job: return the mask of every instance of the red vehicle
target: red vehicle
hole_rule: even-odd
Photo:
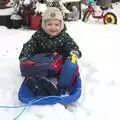
[[[96,10],[95,6],[94,6],[90,4],[88,4],[86,9],[85,10],[82,21],[87,22],[88,22],[90,16],[91,14],[93,18],[98,19],[103,19],[104,24],[117,24],[117,18],[115,14],[111,12],[106,12],[108,13],[104,14],[104,10],[103,12],[102,10],[98,12],[101,14],[98,15],[97,13],[98,11]]]

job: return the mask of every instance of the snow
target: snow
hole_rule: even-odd
[[[13,119],[23,110],[20,108],[16,108],[12,109],[8,108],[0,108],[0,116],[1,120],[120,120],[119,110],[120,106],[120,93],[119,95],[120,87],[120,62],[119,64],[120,59],[120,55],[119,53],[120,49],[119,44],[120,19],[118,16],[118,25],[113,25],[93,24],[91,20],[89,23],[84,23],[80,21],[72,22],[66,22],[67,32],[72,36],[79,46],[81,51],[83,55],[81,59],[77,62],[79,63],[82,82],[82,94],[80,98],[75,102],[65,106],[61,105],[62,104],[48,105],[32,106],[25,110],[23,114],[17,119]],[[34,30],[25,29],[21,28],[16,30],[14,29],[9,29],[3,26],[0,26],[0,34],[1,38],[0,43],[0,106],[14,106],[25,105],[19,101],[17,95],[21,84],[24,78],[20,74],[18,57],[23,45],[26,41],[30,39],[31,35],[36,31]],[[119,14],[119,9],[118,5],[114,10]]]
[[[47,8],[46,4],[42,4],[38,2],[37,1],[36,6],[35,13],[41,13],[45,12],[45,11]]]
[[[57,0],[55,1],[59,1],[63,3],[75,2],[82,1],[80,0]],[[48,0],[46,1],[52,2],[55,0]]]
[[[14,8],[7,8],[5,9],[0,9],[0,16],[4,16],[11,15],[14,13]]]
[[[22,20],[22,17],[21,16],[16,14],[12,14],[10,18],[12,20]]]
[[[78,2],[82,0],[61,0],[62,3],[67,3],[74,2]]]

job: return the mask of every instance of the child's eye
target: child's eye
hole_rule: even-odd
[[[59,24],[55,24],[55,26],[59,26]]]
[[[49,23],[47,25],[51,26],[53,24]]]
[[[59,24],[55,24],[55,26],[59,26]]]

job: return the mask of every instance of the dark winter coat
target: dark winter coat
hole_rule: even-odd
[[[42,28],[40,29],[32,35],[31,39],[26,43],[23,46],[22,50],[20,54],[19,59],[25,58],[29,58],[33,56],[38,53],[57,52],[62,55],[65,59],[68,55],[69,57],[70,52],[72,51],[79,51],[81,56],[81,54],[79,50],[79,48],[75,42],[73,40],[65,31],[64,29],[59,35],[53,37],[49,36]]]

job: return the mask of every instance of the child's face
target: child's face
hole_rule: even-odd
[[[45,32],[47,32],[50,36],[54,36],[58,35],[61,31],[61,21],[59,20],[46,20]]]

